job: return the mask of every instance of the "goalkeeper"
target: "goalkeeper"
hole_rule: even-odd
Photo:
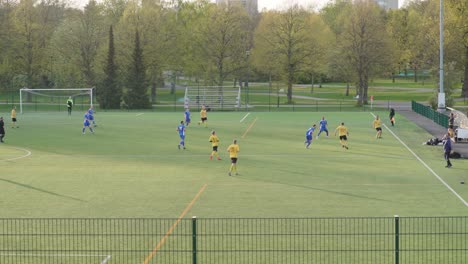
[[[72,112],[73,102],[72,97],[70,96],[67,101],[67,103],[68,115],[70,116]]]

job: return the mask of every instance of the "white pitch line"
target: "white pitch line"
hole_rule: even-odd
[[[31,254],[11,253],[3,253],[5,254],[0,254],[0,256],[7,256],[26,257],[106,257],[106,259],[104,260],[108,261],[111,257],[111,255],[102,255],[82,254]]]
[[[108,255],[101,263],[101,264],[105,264],[110,260],[111,256],[112,255]]]
[[[140,116],[144,114],[145,113],[138,113],[140,114],[136,114],[136,116]]]
[[[240,121],[241,124],[250,114],[250,112],[246,114]]]
[[[415,158],[419,161],[444,185],[467,207],[468,207],[468,202],[466,201],[448,184],[435,172],[417,155],[391,130],[384,124],[383,125],[410,153],[412,153]],[[375,117],[375,115],[371,112],[370,114]]]
[[[11,161],[20,159],[25,158],[31,155],[32,154],[29,150],[17,147],[12,147],[12,148],[26,152],[26,154],[22,156],[13,158],[0,160],[1,161]]]

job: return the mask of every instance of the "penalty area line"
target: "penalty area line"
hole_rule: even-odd
[[[136,114],[136,116],[140,116],[144,114],[145,113],[140,113]]]
[[[448,184],[434,171],[414,152],[391,130],[384,124],[383,125],[400,143],[425,167],[444,185],[467,207],[468,207],[468,202],[463,199],[452,187]],[[370,114],[375,117],[375,115],[371,112]]]
[[[181,214],[177,220],[175,222],[169,229],[164,236],[159,242],[149,255],[146,258],[143,263],[148,264],[151,259],[152,259],[162,246],[175,229],[182,219],[193,206],[198,199],[207,187],[207,184],[204,184],[202,187],[185,209]]]
[[[246,114],[240,121],[241,124],[250,114],[250,112]]]

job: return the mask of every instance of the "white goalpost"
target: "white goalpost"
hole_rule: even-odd
[[[38,106],[40,110],[52,110],[57,109],[66,108],[66,101],[70,96],[73,100],[75,105],[85,105],[89,106],[94,104],[93,99],[93,92],[94,88],[79,88],[47,89],[43,88],[38,89],[22,88],[19,95],[20,99],[20,113],[23,113],[26,109],[27,106],[34,106],[37,111]]]
[[[235,110],[240,108],[241,98],[241,88],[237,86],[203,86],[199,87],[186,87],[184,101],[184,108],[194,107],[199,108],[204,104],[208,109],[227,110]]]

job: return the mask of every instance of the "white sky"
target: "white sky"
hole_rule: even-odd
[[[259,11],[260,11],[264,8],[269,9],[280,9],[291,5],[295,3],[296,3],[300,4],[304,6],[308,6],[312,5],[315,7],[321,7],[325,5],[329,0],[258,0]],[[88,2],[90,0],[68,0],[72,3],[76,3],[76,6],[80,6],[81,7],[85,6]],[[212,0],[210,1],[214,2],[217,0]]]
[[[326,5],[330,0],[258,0],[258,7],[260,12],[263,8],[270,9],[282,9],[290,6],[297,3],[303,6],[308,7],[320,8]],[[69,0],[70,2],[75,3],[77,7],[78,6],[82,7],[87,4],[89,0]],[[401,7],[402,5],[406,0],[399,0],[399,6]],[[217,0],[212,0],[210,1],[214,2]]]

